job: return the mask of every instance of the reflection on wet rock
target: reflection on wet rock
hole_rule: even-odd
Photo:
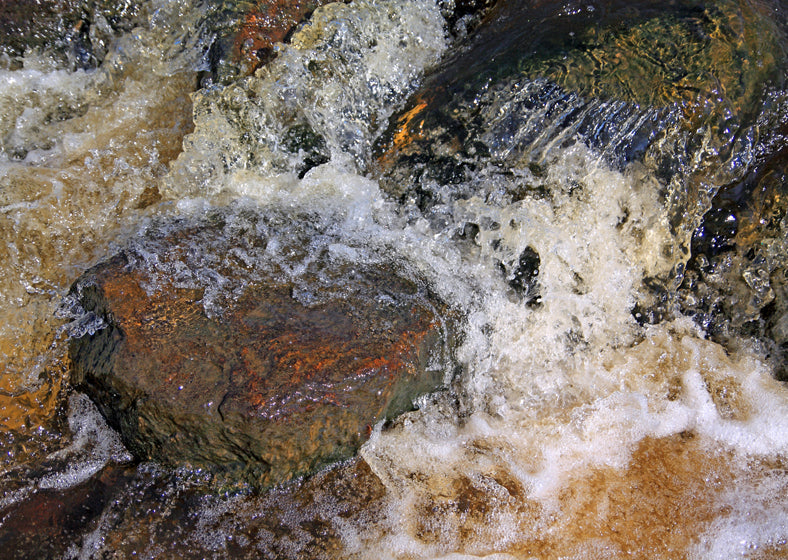
[[[206,486],[199,475],[187,476],[177,473],[166,473],[149,464],[135,468],[110,466],[84,484],[68,489],[39,492],[14,507],[0,510],[4,525],[0,525],[0,543],[12,546],[17,560],[63,557],[96,557],[119,560],[136,557],[194,559],[213,558],[299,560],[305,558],[326,560],[348,557],[347,544],[358,551],[364,539],[355,539],[355,546],[348,542],[348,527],[374,523],[385,505],[386,489],[363,460],[356,458],[322,471],[313,476],[258,495],[240,489],[218,494]],[[101,538],[81,537],[86,529]]]
[[[267,0],[247,1],[233,0],[211,3],[206,18],[209,27],[216,33],[207,54],[210,67],[207,77],[213,84],[226,84],[237,78],[249,75],[275,56],[274,48],[277,43],[285,41],[299,23],[308,18],[315,9],[329,1],[327,0]]]
[[[307,236],[284,237],[284,223],[254,215],[243,216],[218,212],[205,223],[175,229],[136,246],[88,272],[72,289],[79,305],[96,325],[71,343],[72,382],[88,393],[137,458],[243,473],[254,483],[266,487],[314,470],[318,466],[350,456],[368,436],[375,424],[411,408],[414,398],[441,386],[447,369],[447,326],[424,284],[392,262],[356,260],[354,248],[328,243],[321,246]]]
[[[785,217],[788,206],[788,144],[786,140],[788,129],[784,116],[788,111],[788,100],[776,97],[772,102],[779,106],[783,121],[780,125],[768,127],[759,147],[758,165],[741,180],[730,184],[721,189],[712,201],[712,207],[693,237],[692,254],[683,283],[678,291],[678,300],[683,313],[691,316],[716,340],[728,344],[741,337],[753,337],[763,343],[779,379],[788,380],[788,332],[785,328],[788,323],[788,222]]]
[[[22,60],[25,54],[42,54],[51,56],[61,64],[74,69],[95,68],[104,60],[111,42],[140,23],[148,9],[148,4],[143,0],[123,0],[119,2],[103,0],[16,0],[0,2],[0,68],[16,68],[22,65]]]
[[[525,2],[499,2],[465,49],[446,60],[390,122],[388,130],[376,143],[376,172],[389,195],[428,214],[443,205],[475,196],[499,204],[511,204],[525,197],[543,196],[555,188],[534,171],[549,167],[554,150],[579,142],[586,143],[612,165],[635,172],[641,166],[657,178],[674,239],[661,248],[672,264],[657,275],[668,289],[690,255],[690,237],[719,187],[741,179],[753,161],[757,135],[755,124],[768,84],[780,84],[786,56],[779,46],[779,30],[769,18],[768,9],[744,1],[722,0],[702,5],[693,1],[632,3],[611,0],[579,3]],[[528,176],[523,187],[501,193],[493,189],[487,175],[496,174]]]
[[[355,560],[459,558],[785,558],[787,547],[788,385],[777,380],[788,340],[785,267],[785,89],[786,5],[780,0],[501,0],[484,20],[485,0],[360,0],[322,5],[250,76],[234,78],[240,67],[222,54],[255,2],[159,0],[140,26],[118,37],[97,69],[77,70],[46,54],[23,57],[21,70],[0,69],[0,317],[0,540],[21,557],[118,558],[351,558]],[[361,354],[373,369],[420,363],[417,336],[433,337],[443,356],[426,368],[450,386],[417,399],[418,407],[383,424],[334,421],[323,436],[370,434],[353,459],[263,490],[253,487],[271,466],[258,459],[263,444],[222,424],[310,405],[342,414],[348,393],[315,383],[271,405],[258,371],[286,370],[288,383],[314,365],[327,373],[355,343],[331,331],[363,332]],[[87,396],[69,384],[84,373],[93,336],[95,364],[135,363],[124,379],[155,369],[163,372],[153,399],[138,393],[113,423],[126,433],[163,427],[148,448],[125,438],[140,459],[163,447],[197,449],[200,457],[123,466],[133,458]],[[296,472],[295,456],[321,435],[282,424],[297,448],[278,465]],[[207,388],[175,371],[177,363],[224,381]],[[189,393],[204,422],[183,421],[180,393]],[[460,315],[456,340],[443,327],[444,308]],[[152,420],[177,412],[189,435]],[[91,286],[86,275],[53,317],[73,282],[100,261]],[[94,382],[95,400],[129,394]],[[359,387],[349,366],[333,388]],[[120,252],[127,265],[110,276],[108,258]],[[18,534],[29,517],[43,537]],[[53,512],[51,525],[36,518],[41,503]],[[228,76],[208,78],[219,56]],[[279,338],[254,338],[285,326]],[[68,344],[78,362],[69,371]]]

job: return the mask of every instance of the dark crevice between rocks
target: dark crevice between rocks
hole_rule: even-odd
[[[538,307],[540,304],[539,289],[537,281],[541,262],[539,255],[532,247],[527,246],[520,254],[516,261],[508,265],[500,262],[499,266],[506,279],[508,285],[514,292],[519,300],[520,300],[530,307]]]

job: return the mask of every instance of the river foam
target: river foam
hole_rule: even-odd
[[[142,32],[127,40],[140,57],[123,59],[108,94],[78,73],[31,69],[17,75],[24,93],[3,90],[0,107],[16,124],[6,138],[30,147],[22,161],[1,161],[5,199],[0,212],[10,243],[0,277],[9,288],[0,299],[7,322],[0,330],[0,347],[16,376],[6,384],[32,392],[40,385],[39,375],[66,346],[51,323],[55,304],[79,270],[116,246],[147,247],[137,239],[171,220],[204,219],[219,208],[229,224],[241,227],[249,214],[276,218],[276,235],[291,238],[315,235],[314,245],[343,261],[369,262],[384,254],[420,276],[461,319],[454,366],[446,368],[446,388],[420,399],[415,410],[377,426],[360,452],[363,476],[344,465],[316,476],[367,480],[369,492],[353,500],[301,481],[261,497],[242,492],[183,499],[200,483],[202,473],[164,473],[148,464],[139,467],[139,480],[68,552],[72,558],[137,552],[164,559],[196,549],[219,558],[239,549],[248,556],[303,558],[323,530],[338,537],[317,556],[365,559],[656,558],[780,558],[788,552],[788,388],[774,379],[758,346],[743,338],[736,347],[721,347],[684,316],[649,327],[632,314],[647,294],[642,279],[674,268],[678,258],[659,249],[671,244],[670,212],[653,171],[637,164],[616,168],[583,143],[552,147],[543,160],[545,196],[527,196],[513,203],[479,196],[444,201],[430,217],[388,198],[368,172],[374,139],[448,47],[439,7],[431,0],[398,0],[384,4],[362,1],[320,8],[269,66],[227,87],[213,86],[193,94],[195,130],[177,147],[189,127],[171,114],[192,110],[184,96],[200,62],[163,49],[172,63],[145,75],[161,42]],[[75,457],[79,461],[36,482],[39,488],[62,489],[82,482],[102,466],[128,458],[83,397],[70,398],[72,443],[49,458]],[[54,128],[59,140],[50,146],[38,138],[49,101],[22,108],[43,87],[48,97],[70,94],[75,115]],[[206,242],[195,253],[201,282],[215,291],[203,301],[209,314],[219,310],[224,293]],[[526,166],[507,175],[484,168],[471,180],[491,193],[535,180]],[[527,249],[538,256],[538,271],[528,299],[512,287],[513,265]],[[300,269],[272,243],[267,253],[242,255],[251,270],[273,260],[295,278]],[[124,500],[148,503],[138,496],[162,483],[157,505],[128,520]],[[189,510],[179,531],[167,529],[169,511]],[[269,511],[277,511],[278,521],[258,530],[255,523]],[[17,342],[43,332],[48,336],[24,349]],[[24,426],[24,420],[6,412],[8,429]],[[313,143],[309,150],[290,144],[294,134]],[[21,248],[36,239],[37,254]],[[180,3],[164,3],[174,15]],[[303,487],[313,494],[293,498]]]

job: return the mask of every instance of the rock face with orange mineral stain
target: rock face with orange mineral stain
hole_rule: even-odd
[[[209,55],[211,80],[220,83],[228,83],[235,78],[249,75],[273,58],[275,43],[285,42],[295,27],[309,17],[315,9],[330,2],[326,0],[259,0],[248,2],[225,2],[211,6],[208,17],[209,27],[217,30],[216,38],[211,45]]]
[[[307,242],[297,236],[286,239],[258,230],[238,235],[234,226],[203,223],[167,233],[129,249],[88,271],[74,286],[71,292],[96,326],[71,343],[72,383],[90,396],[136,458],[174,465],[184,464],[242,476],[260,487],[276,484],[352,455],[368,436],[375,424],[411,408],[414,397],[440,387],[448,361],[446,326],[436,303],[423,284],[386,262],[355,262],[336,256],[337,246],[318,248],[315,256],[302,249]],[[302,269],[295,277],[286,271]]]

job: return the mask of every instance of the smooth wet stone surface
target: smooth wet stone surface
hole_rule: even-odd
[[[304,253],[298,237],[288,245],[251,234],[227,236],[228,227],[204,225],[172,231],[156,241],[156,247],[143,245],[120,254],[86,273],[72,288],[84,310],[107,325],[71,342],[72,383],[90,396],[136,458],[174,465],[183,464],[242,474],[255,485],[268,486],[314,470],[321,465],[351,456],[377,423],[411,408],[414,397],[440,387],[446,366],[446,327],[424,286],[402,274],[393,264],[353,262],[332,256],[330,248],[312,256]],[[300,255],[305,270],[290,278],[282,268],[262,269],[267,254],[286,255],[280,263],[298,268]],[[184,280],[184,268],[205,276],[190,283]],[[226,286],[210,307],[210,286]],[[236,257],[246,248],[245,260]]]
[[[613,0],[562,3],[509,0],[498,2],[464,49],[446,60],[390,121],[389,128],[376,143],[374,171],[388,195],[428,212],[433,207],[474,196],[507,204],[529,197],[548,197],[554,187],[543,179],[551,148],[583,142],[620,169],[634,162],[647,167],[663,185],[679,243],[665,251],[688,251],[688,241],[716,187],[742,179],[758,135],[750,126],[761,109],[763,92],[782,83],[786,54],[779,45],[780,29],[770,20],[768,8],[737,0],[722,0],[702,4],[691,1],[630,3]],[[523,175],[523,188],[501,194],[474,179],[480,172]]]

